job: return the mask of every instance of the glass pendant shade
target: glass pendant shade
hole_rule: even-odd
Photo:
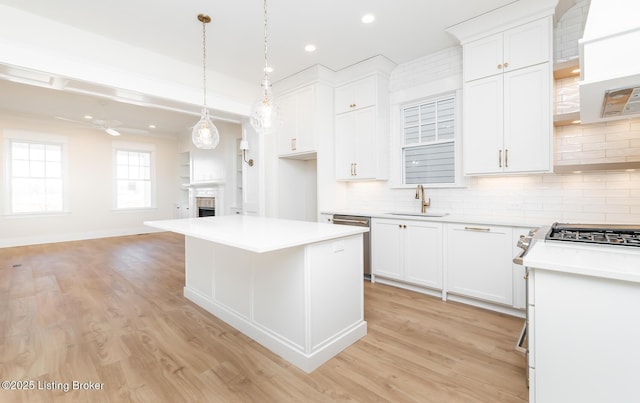
[[[203,109],[201,118],[192,130],[192,141],[195,146],[200,149],[213,149],[217,147],[220,138],[218,130],[211,120],[207,110]]]
[[[278,128],[279,122],[279,108],[275,101],[271,91],[271,84],[267,76],[262,82],[263,91],[263,95],[261,99],[255,102],[252,108],[250,119],[251,124],[258,133],[266,134]]]

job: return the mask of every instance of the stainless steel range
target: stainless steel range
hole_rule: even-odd
[[[602,244],[640,247],[640,226],[627,225],[589,224],[571,224],[555,223],[546,234],[545,240],[556,241],[565,241],[598,244]]]

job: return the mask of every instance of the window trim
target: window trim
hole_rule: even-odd
[[[4,185],[3,189],[4,197],[4,215],[10,217],[28,217],[57,216],[70,214],[69,175],[68,140],[68,136],[56,135],[47,133],[17,130],[4,130],[3,135],[4,181]],[[30,212],[14,212],[12,208],[12,198],[13,190],[11,185],[12,181],[12,158],[11,151],[13,142],[23,142],[32,144],[57,145],[61,146],[61,164],[62,192],[62,209],[54,211]]]
[[[156,203],[156,153],[155,144],[114,141],[112,144],[112,210],[116,212],[138,211],[151,210],[156,209],[157,204]],[[118,180],[117,173],[117,151],[146,152],[150,153],[150,205],[142,207],[134,207],[118,208],[118,199],[117,184]]]
[[[403,110],[408,107],[420,105],[453,96],[455,108],[454,117],[455,125],[453,143],[454,141],[455,164],[454,183],[433,183],[421,184],[426,188],[462,188],[466,186],[462,168],[462,110],[462,89],[456,89],[409,100],[404,100],[395,104],[392,113],[393,137],[392,146],[395,151],[393,154],[396,159],[393,164],[395,168],[393,188],[404,189],[415,188],[418,184],[404,184],[404,161],[403,157],[404,143],[404,135]]]

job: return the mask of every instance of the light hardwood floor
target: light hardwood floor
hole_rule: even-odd
[[[0,249],[0,381],[33,381],[34,391],[0,390],[0,402],[327,402],[340,401],[363,402],[524,402],[528,393],[524,379],[524,357],[512,350],[523,321],[515,318],[379,284],[365,283],[365,318],[368,322],[368,335],[312,373],[306,374],[183,298],[184,272],[183,236],[169,233],[155,234]],[[73,389],[73,381],[102,383],[102,390],[62,390],[66,383]],[[55,382],[57,389],[37,390],[46,386],[45,382]]]

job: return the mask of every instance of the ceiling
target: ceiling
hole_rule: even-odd
[[[455,38],[445,32],[445,28],[510,3],[515,0],[348,0],[268,0],[269,42],[269,63],[273,68],[272,78],[276,81],[316,64],[321,64],[333,70],[339,70],[380,53],[398,64],[427,55],[456,44]],[[0,4],[15,8],[196,65],[200,65],[202,54],[202,26],[195,16],[200,13],[210,14],[213,21],[207,27],[207,68],[259,85],[261,79],[263,62],[263,2],[258,0],[134,0],[89,1],[85,0],[0,0]],[[63,94],[59,91],[16,84],[0,79],[0,110],[5,112],[54,114],[76,119],[88,113],[98,116],[100,111],[109,112],[109,118],[124,122],[122,126],[148,130],[147,125],[154,122],[159,130],[174,131],[195,123],[193,115],[152,108],[139,110],[140,106],[128,105],[134,113],[125,113],[127,106],[117,106],[117,102],[109,101],[105,108],[96,98],[88,100],[77,94]],[[366,25],[359,20],[367,12],[377,17],[373,23]],[[307,53],[303,47],[311,42],[318,48],[314,53]],[[84,110],[87,105],[94,105],[96,112]],[[167,117],[171,122],[162,122]]]

